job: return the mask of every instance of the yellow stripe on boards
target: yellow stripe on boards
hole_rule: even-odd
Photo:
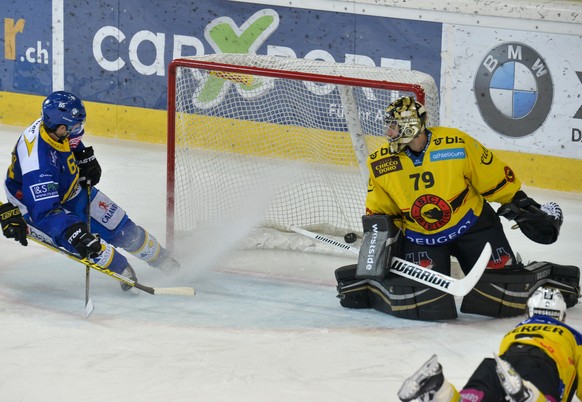
[[[335,147],[336,157],[327,163],[345,166],[355,166],[355,158],[351,149],[349,134],[320,130],[253,122],[248,121],[240,123],[231,120],[206,117],[188,117],[181,120],[178,114],[176,124],[200,124],[196,144],[202,148],[253,155],[291,159],[299,159],[298,153],[289,153],[289,148],[303,154],[306,161],[315,161],[325,156],[317,154],[316,148],[331,149]],[[167,118],[166,111],[124,106],[119,106],[93,102],[84,102],[88,113],[86,131],[89,135],[93,135],[152,143],[165,144],[167,136]],[[565,191],[582,192],[582,160],[544,155],[537,155],[518,152],[493,150],[497,156],[508,163],[526,186]],[[44,96],[27,95],[0,91],[0,124],[26,127],[39,117]],[[376,149],[384,139],[375,137],[368,145],[370,152]],[[280,140],[282,144],[277,148],[261,147],[261,144],[272,143],[273,138]],[[218,139],[217,146],[211,143]]]

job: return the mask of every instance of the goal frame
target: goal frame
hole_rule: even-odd
[[[421,84],[386,81],[378,81],[362,78],[347,77],[295,71],[279,70],[261,67],[254,67],[241,65],[227,64],[191,58],[179,58],[174,60],[169,64],[168,73],[167,112],[167,158],[166,193],[166,245],[172,250],[174,241],[175,217],[175,163],[176,159],[175,155],[176,139],[175,135],[176,125],[176,84],[178,68],[192,68],[256,76],[314,82],[339,85],[347,85],[413,93],[420,103],[425,103],[425,91]]]

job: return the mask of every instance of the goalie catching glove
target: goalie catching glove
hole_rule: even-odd
[[[100,238],[90,233],[87,229],[87,225],[81,222],[79,222],[69,227],[65,232],[66,239],[73,247],[82,258],[89,258],[89,259],[97,257],[102,253],[102,248]]]
[[[87,147],[81,150],[74,151],[75,158],[79,169],[79,181],[85,188],[88,181],[90,181],[91,185],[96,185],[100,180],[102,170],[94,154],[93,147]]]
[[[7,238],[12,238],[19,242],[24,246],[27,246],[27,226],[18,207],[15,206],[10,203],[6,203],[1,205],[0,206],[0,222],[4,236]]]
[[[516,194],[511,202],[503,205],[498,209],[497,214],[510,220],[514,220],[524,235],[533,241],[542,244],[552,244],[557,240],[561,226],[563,222],[563,214],[561,209],[557,203],[551,202],[541,205],[539,204],[520,190]]]

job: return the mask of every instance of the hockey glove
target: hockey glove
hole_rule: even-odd
[[[92,147],[87,147],[81,150],[74,151],[75,158],[76,158],[79,169],[80,182],[85,188],[88,180],[92,185],[96,185],[99,181],[101,176],[102,170],[96,158]]]
[[[10,203],[6,203],[0,206],[0,222],[4,236],[7,238],[12,238],[19,242],[24,246],[27,246],[27,226],[18,208]]]
[[[561,209],[558,204],[552,202],[541,205],[530,198],[522,191],[518,191],[511,202],[503,205],[498,209],[497,214],[510,220],[514,220],[524,235],[533,241],[542,244],[552,244],[557,240],[561,226],[563,222],[563,214]]]
[[[362,218],[364,232],[359,254],[356,273],[356,278],[381,280],[388,274],[391,257],[395,255],[400,244],[399,241],[401,233],[394,223],[393,217],[388,215],[364,215]]]
[[[72,225],[64,232],[67,240],[75,249],[82,258],[94,258],[100,255],[102,251],[102,248],[99,236],[91,234],[87,229],[87,225],[81,222]]]

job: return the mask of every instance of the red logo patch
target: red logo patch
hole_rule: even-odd
[[[515,177],[514,173],[510,167],[506,166],[505,167],[505,175],[508,182],[512,183],[515,181]]]
[[[439,197],[431,194],[426,194],[416,199],[411,209],[411,217],[422,227],[426,230],[431,231],[437,230],[446,225],[450,221],[452,214],[452,208],[446,201]]]

